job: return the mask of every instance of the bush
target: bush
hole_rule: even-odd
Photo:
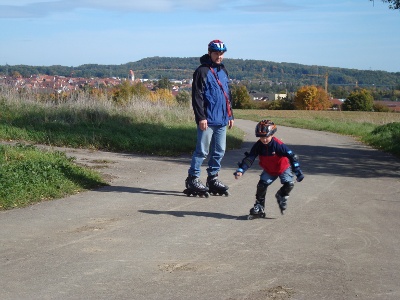
[[[344,102],[342,106],[343,110],[348,111],[372,111],[374,99],[369,91],[365,89],[360,89],[353,91]]]
[[[375,128],[368,137],[362,139],[367,142],[371,145],[379,149],[383,149],[400,157],[400,122],[392,122],[394,123],[389,123]]]
[[[191,100],[191,96],[189,92],[182,90],[181,91],[180,90],[176,96],[176,101],[177,101],[179,105],[184,106],[190,106]]]
[[[391,110],[386,106],[382,104],[378,103],[374,103],[373,106],[373,111],[376,112],[390,112]]]

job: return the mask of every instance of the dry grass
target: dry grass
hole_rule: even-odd
[[[325,119],[340,122],[366,123],[378,125],[382,125],[394,122],[400,122],[400,113],[382,112],[364,112],[342,111],[315,111],[293,110],[235,110],[235,116],[238,118],[261,120],[262,119],[276,119],[283,120],[293,119],[312,120]]]

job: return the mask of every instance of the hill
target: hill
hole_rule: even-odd
[[[275,62],[258,60],[234,59],[227,58],[223,61],[229,72],[231,78],[235,80],[256,80],[297,85],[314,84],[323,85],[327,74],[329,85],[375,86],[400,89],[400,72],[391,72],[372,70],[362,70],[333,67],[304,65],[300,64],[283,62],[279,63]],[[142,59],[138,61],[119,65],[109,65],[87,64],[76,67],[70,67],[58,65],[52,66],[35,66],[21,65],[9,66],[11,65],[0,66],[0,74],[10,76],[18,73],[24,77],[28,77],[37,74],[83,77],[89,78],[94,77],[104,78],[107,77],[117,77],[124,78],[128,77],[129,70],[134,70],[136,78],[154,78],[158,79],[164,77],[171,79],[190,79],[194,70],[199,64],[199,58],[195,57],[182,58],[170,57],[151,57]]]

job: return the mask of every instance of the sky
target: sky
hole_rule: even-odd
[[[228,49],[224,58],[250,59],[365,70],[380,70],[400,73],[400,10],[389,10],[388,5],[379,0],[372,2],[368,0],[158,0],[0,0],[0,65],[63,66],[78,66],[84,64],[120,65],[150,57],[199,57],[206,53],[208,43],[215,38],[223,41]]]

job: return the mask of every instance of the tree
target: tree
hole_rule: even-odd
[[[172,106],[176,105],[176,98],[173,96],[171,91],[167,89],[157,89],[156,91],[150,94],[150,99],[152,102],[156,102],[167,105],[168,106]]]
[[[304,86],[298,89],[295,96],[294,101],[295,108],[301,110],[325,110],[333,106],[329,100],[329,96],[322,87],[318,87],[311,85],[313,86]]]
[[[236,86],[232,86],[231,90],[232,96],[233,108],[246,109],[252,108],[252,101],[246,87],[243,85],[234,85]]]
[[[157,88],[159,89],[163,89],[170,90],[172,88],[172,84],[169,80],[168,78],[164,77],[160,79],[157,84]]]
[[[353,91],[344,102],[342,106],[343,110],[352,111],[372,111],[373,109],[374,100],[371,94],[368,90],[364,89],[358,89],[354,91]]]
[[[400,9],[400,0],[382,0],[382,2],[387,3],[389,3],[389,9],[394,9],[392,10]],[[372,1],[374,2],[374,0],[369,0]]]
[[[141,83],[134,83],[133,85],[128,81],[127,80],[122,82],[122,84],[112,90],[112,97],[113,101],[119,104],[124,105],[130,102],[134,97],[139,98],[137,97],[148,98],[150,97],[150,91]]]

